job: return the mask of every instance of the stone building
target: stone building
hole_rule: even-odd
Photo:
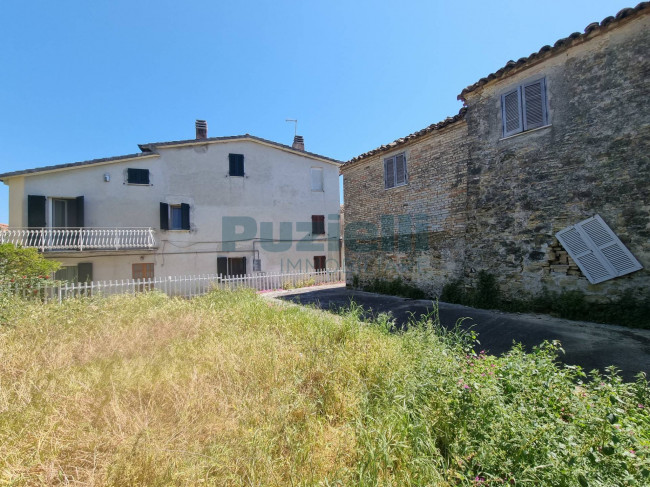
[[[471,284],[481,269],[495,275],[503,291],[513,296],[523,291],[534,294],[544,287],[552,290],[579,289],[592,296],[615,296],[627,289],[650,289],[650,122],[650,3],[646,2],[586,27],[584,33],[576,33],[506,66],[464,89],[458,97],[465,105],[456,116],[349,160],[343,167],[346,220],[346,262],[349,284],[363,284],[375,279],[388,280],[399,277],[433,295],[439,294],[444,284],[460,277]],[[619,256],[628,248],[636,265],[614,274],[596,279],[584,261],[571,259],[555,234],[598,214],[625,246],[615,245]]]

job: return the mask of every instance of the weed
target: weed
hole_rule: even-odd
[[[444,331],[435,310],[396,333],[391,315],[380,314],[367,323],[363,309],[354,303],[339,315],[293,306],[278,306],[245,289],[237,292],[219,291],[191,300],[170,298],[155,292],[105,298],[71,299],[62,304],[21,301],[10,302],[12,326],[0,328],[0,484],[17,485],[87,484],[92,485],[500,485],[647,485],[650,471],[650,390],[644,375],[633,383],[624,383],[613,368],[602,375],[556,364],[559,343],[544,343],[527,354],[518,346],[500,358],[474,351],[477,336],[460,328]]]
[[[420,289],[410,284],[404,282],[399,278],[393,279],[395,280],[388,281],[377,279],[374,280],[368,285],[363,288],[366,291],[396,296],[401,296],[414,299],[423,299],[428,296]]]

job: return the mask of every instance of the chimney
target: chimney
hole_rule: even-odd
[[[196,130],[196,139],[203,139],[207,138],[207,122],[204,120],[196,120],[195,124]]]
[[[304,145],[304,140],[303,136],[298,135],[294,135],[294,140],[292,146],[293,149],[304,151],[305,150]]]

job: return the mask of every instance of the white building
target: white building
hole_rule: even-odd
[[[140,145],[141,153],[0,174],[0,179],[9,186],[9,230],[0,231],[0,240],[40,248],[46,257],[62,262],[61,277],[84,281],[210,273],[241,274],[335,268],[340,264],[339,211],[339,161],[305,151],[302,137],[297,135],[291,147],[249,135],[207,138],[207,123],[197,120],[196,139]]]

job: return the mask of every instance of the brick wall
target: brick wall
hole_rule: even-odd
[[[356,274],[364,284],[373,279],[392,279],[400,277],[434,294],[441,290],[441,283],[462,273],[463,265],[468,156],[467,147],[467,124],[462,120],[440,130],[415,139],[392,150],[346,165],[343,171],[346,220],[346,264],[349,282]],[[405,152],[407,162],[408,185],[384,189],[384,159]]]

